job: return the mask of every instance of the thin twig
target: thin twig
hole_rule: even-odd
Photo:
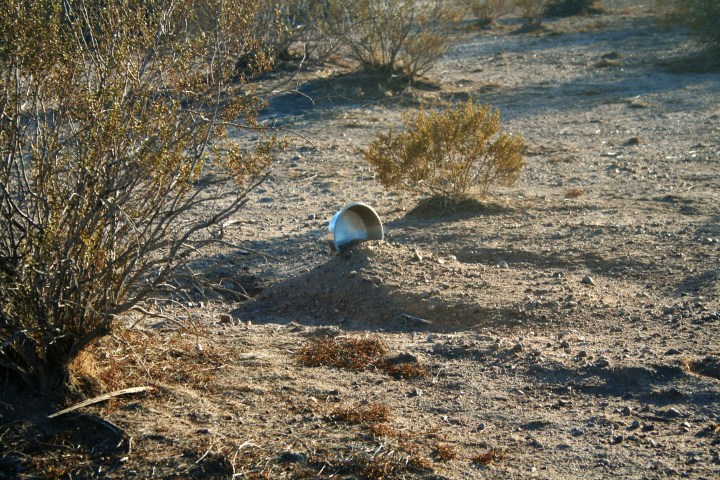
[[[55,418],[59,416],[76,410],[80,408],[102,402],[118,396],[129,394],[145,392],[154,389],[150,386],[141,386],[139,387],[133,387],[115,391],[92,398],[79,403],[70,407],[57,412],[48,416],[48,418]]]

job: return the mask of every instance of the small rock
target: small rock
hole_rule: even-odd
[[[422,254],[421,253],[418,249],[415,249],[413,253],[413,259],[419,262],[422,262],[423,258]]]
[[[597,367],[601,368],[608,367],[610,364],[610,360],[605,357],[601,357],[597,359],[597,361],[593,364]]]
[[[622,443],[625,439],[626,438],[622,435],[618,435],[614,437],[613,437],[610,443],[614,445]]]
[[[634,430],[640,428],[641,425],[639,421],[637,420],[635,420],[631,423],[630,428],[632,430]]]
[[[681,354],[681,351],[675,348],[670,348],[669,350],[665,352],[665,355],[677,355]]]
[[[628,416],[632,414],[632,408],[628,406],[624,406],[621,412],[621,414],[624,416]]]
[[[593,278],[589,276],[585,276],[581,280],[583,284],[591,286],[595,286],[596,284],[593,279]]]
[[[227,314],[220,314],[219,317],[219,322],[223,324],[226,324],[233,323],[233,319],[231,315]]]
[[[509,269],[509,265],[504,261],[500,261],[497,265],[498,268],[503,269]]]
[[[301,463],[305,461],[306,457],[302,453],[288,452],[284,452],[278,459],[278,463],[284,464],[297,463]]]
[[[677,409],[673,407],[669,409],[665,412],[666,417],[675,418],[682,416],[682,413]]]
[[[562,342],[560,344],[561,347],[565,349],[569,348],[570,346],[569,342],[566,340],[562,340]]]

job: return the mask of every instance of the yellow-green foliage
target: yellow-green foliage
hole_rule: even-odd
[[[43,391],[63,382],[68,362],[96,337],[110,332],[115,318],[164,285],[178,268],[209,240],[209,229],[240,209],[247,188],[269,163],[271,152],[266,141],[256,149],[224,142],[229,123],[258,128],[256,114],[261,105],[252,93],[252,85],[236,75],[236,60],[253,47],[252,28],[256,5],[254,0],[220,1],[115,0],[111,2],[37,0],[6,3],[0,19],[0,40],[0,368],[7,368]]]
[[[397,134],[392,130],[385,134],[380,132],[363,153],[365,158],[374,168],[382,184],[389,188],[397,188],[460,199],[477,189],[477,193],[485,195],[493,184],[510,185],[516,181],[524,164],[523,150],[525,145],[522,137],[501,132],[500,113],[489,106],[470,102],[442,111],[428,111],[422,110],[415,115],[406,116],[404,130]]]

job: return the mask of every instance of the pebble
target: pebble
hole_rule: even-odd
[[[585,276],[581,280],[583,284],[591,286],[595,286],[596,284],[593,278],[589,276]]]
[[[509,265],[504,261],[500,261],[497,265],[498,268],[503,269],[509,269]]]
[[[595,363],[594,365],[597,367],[601,368],[608,367],[610,364],[610,360],[604,357],[600,357]]]

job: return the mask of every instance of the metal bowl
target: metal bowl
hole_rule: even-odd
[[[384,236],[383,226],[379,217],[373,208],[363,203],[356,202],[349,205],[336,213],[331,220],[328,227],[328,234],[331,245],[334,251],[340,252],[343,247],[355,241],[374,240],[383,240]]]

